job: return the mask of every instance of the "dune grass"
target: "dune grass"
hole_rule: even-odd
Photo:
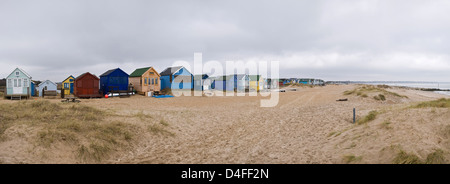
[[[344,158],[343,159],[346,164],[348,164],[361,161],[362,160],[362,156],[346,155],[342,157]]]
[[[447,164],[447,162],[444,156],[444,151],[440,149],[438,149],[433,152],[429,154],[428,155],[425,161],[425,164]]]
[[[427,157],[425,160],[421,160],[417,155],[400,150],[396,156],[393,161],[394,164],[447,164],[447,162],[444,156],[444,151],[440,149],[436,149],[435,151],[427,155]]]
[[[379,86],[365,85],[356,88],[352,90],[348,90],[343,92],[344,95],[354,95],[358,96],[367,97],[367,94],[370,93],[379,93],[379,95],[375,97],[373,97],[377,100],[382,100],[382,101],[386,100],[386,96],[388,95],[403,98],[407,98],[409,97],[393,92],[385,90],[391,87],[388,86],[378,85]]]
[[[23,101],[12,104],[0,104],[0,116],[2,120],[0,124],[0,141],[5,141],[4,132],[12,126],[23,124],[29,127],[33,127],[37,129],[35,142],[36,146],[41,146],[45,148],[49,148],[56,143],[61,143],[66,146],[77,148],[77,156],[83,161],[100,161],[108,157],[112,152],[126,147],[133,138],[132,130],[136,128],[132,125],[117,121],[109,122],[105,120],[105,116],[110,115],[105,112],[88,106],[77,104],[72,105],[52,103],[45,100],[37,101]]]
[[[377,94],[379,95],[372,97],[376,100],[381,101],[385,101],[386,99],[384,95],[382,94]]]
[[[421,160],[420,159],[417,155],[410,153],[408,153],[402,150],[400,150],[398,154],[396,156],[393,161],[394,164],[422,164]]]
[[[389,130],[390,129],[392,129],[391,125],[390,127],[391,122],[389,121],[384,121],[384,122],[380,124],[381,128]]]
[[[379,113],[378,111],[374,110],[372,111],[370,111],[366,116],[361,119],[359,119],[356,123],[359,125],[365,124],[376,119],[376,118]]]
[[[414,106],[411,107],[415,108],[427,108],[431,107],[440,108],[450,108],[450,99],[442,98],[437,100],[424,102],[418,104]]]

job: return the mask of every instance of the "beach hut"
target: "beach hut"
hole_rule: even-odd
[[[193,81],[194,90],[201,91],[205,90],[209,90],[210,88],[211,82],[210,82],[211,80],[207,74],[202,74],[204,75],[194,75],[194,83]]]
[[[312,85],[316,85],[323,86],[325,85],[325,82],[321,79],[314,79],[312,83]]]
[[[249,80],[248,75],[244,74],[234,74],[236,75],[231,75],[218,77],[214,79],[214,83],[213,85],[215,90],[232,91],[245,91],[249,86]]]
[[[129,79],[129,75],[125,72],[119,68],[115,68],[117,69],[112,69],[107,71],[101,75],[100,76],[100,89],[103,94],[104,95],[109,93],[110,92],[124,91],[128,91]]]
[[[57,84],[49,80],[46,80],[42,82],[38,85],[37,90],[38,88],[39,97],[42,97],[45,90],[46,91],[55,91],[56,93],[57,88]]]
[[[64,95],[68,95],[73,94],[74,86],[74,82],[75,78],[71,75],[70,76],[66,78],[66,79],[62,81],[62,86],[61,86],[64,91]]]
[[[6,79],[0,79],[0,92],[4,93],[6,88]]]
[[[305,84],[312,85],[313,84],[313,80],[315,79],[307,78],[301,78],[299,81],[300,84]]]
[[[230,90],[234,89],[233,88],[233,86],[228,86],[227,88],[227,81],[229,78],[230,80],[230,76],[222,76],[218,77],[215,77],[213,80],[211,87],[211,89],[223,91]],[[230,83],[228,83],[228,84],[232,84]]]
[[[163,88],[161,88],[160,75],[153,67],[148,67],[144,68],[141,68],[137,69],[129,75],[129,81],[130,83],[138,93],[143,94],[153,91],[159,91]]]
[[[31,86],[30,92],[31,90],[31,96],[36,96],[36,94],[37,90],[36,85],[34,81],[31,81],[30,88]]]
[[[264,88],[264,81],[265,81],[262,77],[261,75],[250,75],[248,76],[249,78],[249,89],[251,90],[258,91],[258,92]]]
[[[100,79],[96,76],[88,72],[86,72],[75,78],[74,83],[74,89],[73,91],[75,96],[81,98],[94,98],[103,97],[100,93],[99,87],[99,83]]]
[[[189,89],[189,90],[193,88],[193,75],[186,68],[182,66],[177,66],[179,67],[169,67],[162,72],[160,73],[161,79],[161,89],[165,89],[168,88],[173,90],[174,89]]]
[[[265,79],[265,87],[263,88],[268,89],[274,89],[278,88],[279,84],[278,79],[274,79],[269,78]]]
[[[19,99],[22,97],[30,97],[31,93],[31,81],[32,77],[27,73],[23,70],[19,68],[16,68],[6,79],[6,88],[5,93],[6,91],[5,97],[11,97],[11,99],[14,97],[18,97]]]

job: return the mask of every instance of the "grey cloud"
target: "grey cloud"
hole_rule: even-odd
[[[94,72],[98,75],[112,67],[123,67],[129,73],[135,68],[152,65],[161,70],[178,60],[193,62],[193,52],[203,52],[203,61],[214,60],[223,61],[230,60],[245,60],[251,58],[266,60],[276,59],[280,61],[280,77],[315,77],[330,80],[426,80],[449,81],[450,75],[446,67],[450,64],[448,60],[450,21],[450,5],[448,1],[408,1],[348,0],[338,1],[334,0],[302,1],[295,0],[273,1],[266,0],[260,1],[140,1],[136,0],[126,1],[103,0],[89,1],[85,0],[61,1],[57,0],[29,1],[0,1],[0,78],[4,77],[17,66],[22,67],[39,80],[48,79],[59,81],[71,74],[81,74],[87,70]],[[421,69],[398,65],[406,62],[395,60],[410,59],[407,54],[424,56],[414,66],[425,66]],[[301,56],[289,59],[289,53],[296,55],[309,52],[324,63],[320,66],[312,66],[316,60]],[[330,52],[342,55],[366,53],[350,60],[329,58]],[[387,67],[379,68],[373,67],[383,59],[390,62],[380,62]],[[444,57],[438,62],[433,62],[435,57]],[[417,71],[424,75],[416,75]]]

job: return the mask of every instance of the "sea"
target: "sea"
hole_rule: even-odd
[[[377,81],[375,82],[353,82],[356,83],[365,84],[376,85],[380,85],[399,86],[400,86],[419,88],[438,89],[440,89],[433,92],[447,95],[450,95],[450,82],[419,82],[399,81]]]

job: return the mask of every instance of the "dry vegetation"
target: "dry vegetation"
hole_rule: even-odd
[[[385,85],[379,85],[375,86],[371,85],[363,85],[359,87],[352,90],[348,90],[343,93],[345,95],[353,95],[360,96],[364,98],[369,97],[369,95],[374,95],[373,98],[374,99],[378,101],[385,101],[387,96],[402,98],[408,98],[407,96],[398,94],[399,93],[392,92],[387,90],[385,90],[390,88],[389,86]]]
[[[365,124],[376,119],[376,118],[379,113],[380,112],[373,110],[375,111],[370,111],[369,114],[358,120],[357,123],[359,125]]]
[[[424,102],[418,104],[418,105],[412,107],[417,108],[428,108],[432,107],[439,108],[450,108],[450,99],[442,98],[437,100],[432,101]]]
[[[28,133],[35,134],[30,140],[36,149],[52,150],[58,147],[64,149],[73,150],[72,155],[82,163],[100,162],[108,158],[116,152],[128,150],[138,137],[146,133],[143,129],[131,123],[121,122],[127,119],[150,122],[158,121],[152,117],[141,112],[134,115],[128,116],[118,115],[110,113],[88,106],[76,104],[62,104],[52,103],[46,100],[41,100],[37,101],[22,101],[11,104],[0,104],[0,117],[3,121],[0,124],[0,143],[9,139],[5,131],[15,126],[25,126],[36,131]],[[149,123],[149,133],[154,134],[169,134],[173,136],[175,135],[160,125],[152,125],[157,123]],[[167,122],[161,120],[164,126],[169,126]]]

